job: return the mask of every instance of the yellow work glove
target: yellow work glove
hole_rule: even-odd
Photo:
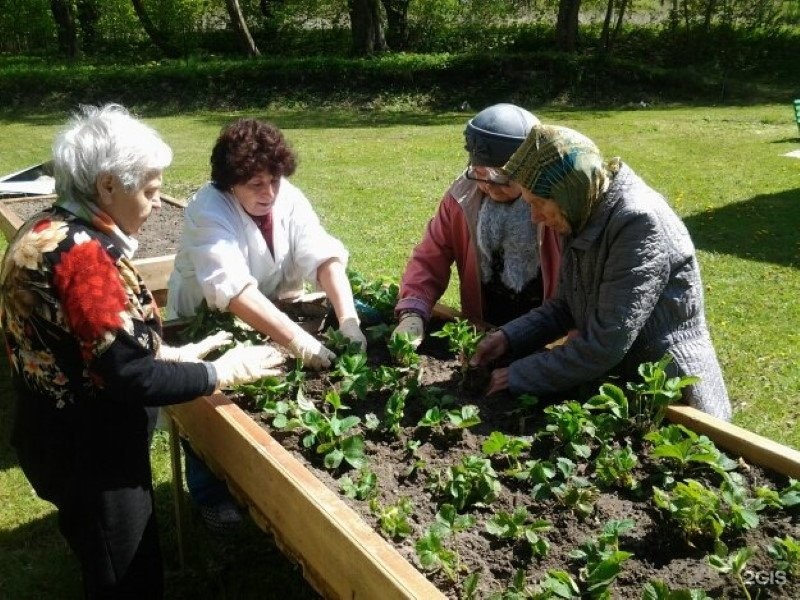
[[[406,312],[401,315],[399,323],[392,333],[393,337],[399,334],[407,334],[414,347],[418,347],[421,343],[424,337],[424,321],[419,314],[412,312]]]
[[[312,336],[298,326],[297,332],[292,340],[287,344],[287,348],[294,357],[300,359],[304,365],[314,369],[328,368],[335,357],[334,353],[328,349]]]
[[[216,371],[218,388],[222,389],[229,388],[237,384],[248,383],[268,376],[281,374],[281,370],[273,368],[281,365],[285,360],[285,356],[269,345],[260,345],[250,346],[238,345],[224,354],[218,359],[211,363]]]
[[[367,340],[360,328],[360,324],[357,318],[353,317],[342,319],[339,327],[339,331],[352,342],[359,344],[361,352],[365,352],[367,347]]]
[[[162,344],[159,350],[158,357],[160,359],[179,362],[199,362],[211,352],[227,345],[231,342],[232,336],[229,332],[221,331],[217,333],[207,337],[199,342],[187,344],[179,347],[175,347]]]

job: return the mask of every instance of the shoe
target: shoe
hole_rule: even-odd
[[[243,523],[243,517],[240,510],[233,502],[228,501],[224,501],[214,505],[199,505],[198,507],[200,514],[207,529],[213,533],[225,535],[237,532]]]

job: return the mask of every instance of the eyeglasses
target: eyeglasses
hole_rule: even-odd
[[[469,165],[465,172],[465,177],[470,180],[482,183],[505,186],[511,184],[509,177],[496,168],[488,167],[477,167]],[[478,173],[477,169],[481,169],[483,173]]]

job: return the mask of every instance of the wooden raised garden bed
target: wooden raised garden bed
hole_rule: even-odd
[[[168,280],[173,268],[175,255],[183,225],[183,211],[186,205],[183,201],[161,194],[162,204],[160,209],[154,210],[138,236],[139,246],[134,262],[148,287],[154,294],[159,305],[163,307],[166,303],[166,292]],[[7,240],[11,239],[25,220],[52,204],[57,196],[50,194],[37,196],[6,197],[0,200],[0,229]]]
[[[401,552],[367,523],[368,518],[354,510],[352,501],[346,500],[335,491],[335,479],[322,469],[310,466],[307,456],[288,450],[281,443],[284,433],[270,433],[264,423],[227,396],[216,395],[169,408],[172,420],[174,464],[179,469],[178,432],[185,437],[218,475],[225,479],[233,492],[248,508],[256,523],[275,537],[279,546],[302,566],[305,577],[325,598],[409,598],[430,599],[455,597],[453,588],[445,595],[438,586],[443,578],[427,578],[413,563],[415,559]],[[706,436],[746,464],[760,465],[776,473],[795,478],[800,477],[800,455],[797,451],[685,406],[668,407],[667,419]],[[783,598],[782,591],[795,588],[767,587],[767,597]],[[632,598],[646,581],[620,595],[613,593],[613,598]],[[451,319],[457,313],[443,308],[437,316]],[[555,527],[551,543],[556,546],[562,542]],[[660,545],[665,540],[655,539],[646,543]],[[728,587],[722,593],[730,593],[735,587]],[[775,531],[774,535],[786,535],[784,531]],[[704,560],[699,553],[693,560]],[[795,523],[791,533],[797,536]]]

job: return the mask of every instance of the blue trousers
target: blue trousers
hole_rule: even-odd
[[[225,482],[217,477],[213,473],[193,450],[186,439],[181,438],[181,442],[184,452],[187,487],[192,501],[199,505],[208,506],[213,506],[225,501],[234,502]]]

